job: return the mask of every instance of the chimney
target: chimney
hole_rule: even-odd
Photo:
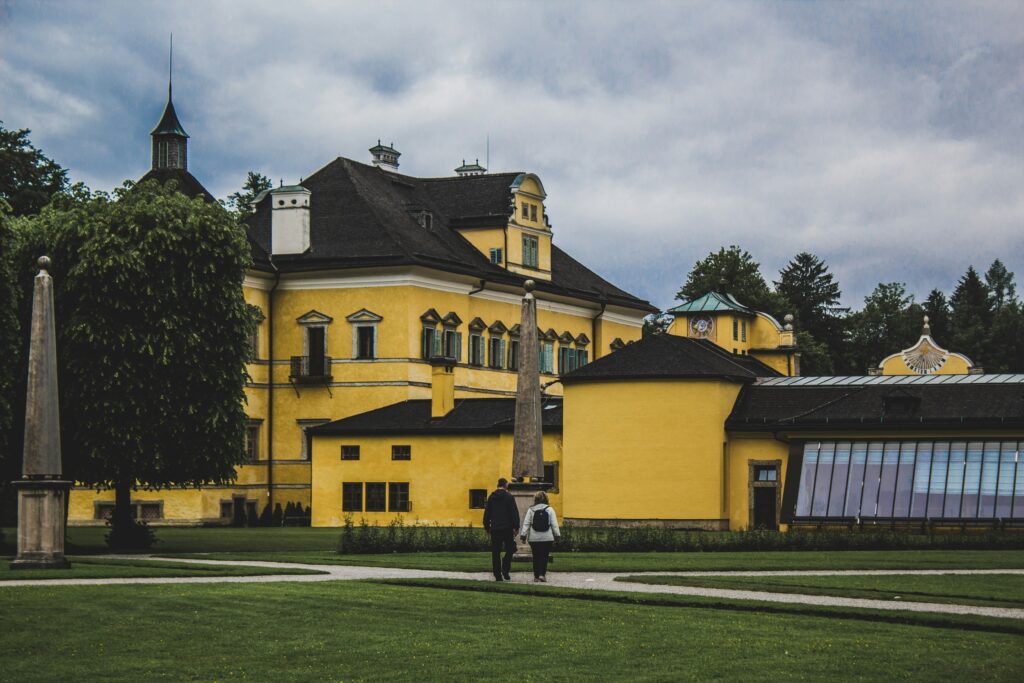
[[[448,358],[436,358],[431,361],[432,367],[432,382],[431,419],[441,419],[454,409],[454,359]]]
[[[310,248],[310,205],[311,191],[300,185],[292,185],[282,186],[270,190],[271,208],[271,255],[302,254]]]

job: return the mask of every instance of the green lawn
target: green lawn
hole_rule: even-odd
[[[267,569],[256,567],[239,567],[208,565],[200,565],[142,560],[112,560],[83,557],[75,557],[69,558],[72,563],[71,569],[37,570],[27,569],[11,570],[10,563],[11,557],[0,557],[0,581],[47,579],[92,578],[180,577],[197,576],[240,576],[321,573],[317,571],[289,569]]]
[[[635,582],[660,585],[676,585],[731,589],[835,596],[893,601],[908,601],[999,606],[1019,608],[1024,607],[1024,575],[925,575],[921,576],[850,576],[728,577],[671,577],[643,576],[621,577],[619,581]]]
[[[906,551],[781,551],[682,553],[558,553],[548,571],[599,571],[603,572],[776,570],[799,569],[932,569],[955,568],[1024,568],[1024,550],[910,550]],[[328,551],[313,552],[287,552],[219,553],[191,556],[209,559],[259,559],[320,564],[336,564],[464,571],[488,571],[490,567],[490,553],[469,553],[465,552],[362,555],[341,555]],[[532,572],[530,562],[516,562],[512,571]]]
[[[545,596],[346,582],[317,584],[61,587],[0,589],[0,669],[7,680],[146,680],[150,679],[363,680],[763,680],[898,679],[1019,681],[1024,673],[1021,636],[980,630],[951,631],[946,627],[835,619],[803,614],[736,611],[553,598]]]
[[[341,531],[333,528],[296,528],[164,527],[155,529],[157,542],[152,551],[163,553],[246,552],[321,551],[334,551],[337,546]],[[111,552],[103,540],[108,531],[107,527],[69,527],[67,533],[66,553],[71,554],[99,554]],[[0,554],[14,554],[16,550],[16,528],[3,528],[4,542],[0,547]]]

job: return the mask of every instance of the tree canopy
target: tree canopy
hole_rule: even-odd
[[[734,296],[742,303],[757,310],[764,311],[779,317],[784,314],[784,301],[770,289],[760,271],[760,265],[750,253],[735,245],[711,253],[703,259],[696,262],[690,272],[685,283],[676,295],[677,300],[690,300],[710,292],[723,289]]]
[[[115,524],[127,517],[131,488],[230,482],[244,457],[244,386],[254,318],[243,298],[242,282],[251,257],[243,228],[219,205],[181,195],[172,188],[150,181],[108,197],[102,194],[63,198],[26,223],[19,256],[23,281],[35,272],[24,266],[41,253],[52,255],[56,294],[65,473],[78,481],[118,491]]]
[[[54,194],[65,190],[68,185],[67,171],[32,145],[29,139],[30,129],[7,130],[0,120],[0,199],[6,200],[15,216],[36,214],[49,202]]]
[[[263,191],[271,189],[272,181],[266,176],[254,171],[249,171],[241,189],[228,196],[227,204],[236,214],[239,218],[243,218],[253,212],[253,204],[255,200]]]

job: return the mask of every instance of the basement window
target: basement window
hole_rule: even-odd
[[[487,489],[469,489],[469,509],[483,509],[486,507],[487,495]]]

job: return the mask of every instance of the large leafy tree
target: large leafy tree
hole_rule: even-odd
[[[239,218],[243,218],[252,213],[254,200],[264,191],[272,188],[272,182],[268,177],[253,171],[249,171],[241,190],[233,193],[228,197],[227,203]]]
[[[775,284],[777,293],[789,303],[796,318],[797,330],[806,334],[800,335],[800,346],[802,350],[801,365],[803,374],[831,374],[835,368],[832,358],[842,356],[844,339],[843,315],[850,310],[840,306],[841,289],[825,262],[811,253],[803,252],[793,258],[780,272],[780,278]]]
[[[6,487],[7,483],[17,476],[18,455],[14,452],[17,440],[13,438],[13,427],[16,421],[15,414],[18,403],[16,388],[18,384],[16,380],[20,347],[20,333],[17,312],[18,297],[11,256],[14,250],[14,234],[8,220],[9,207],[0,199],[0,493]]]
[[[134,527],[130,514],[131,491],[138,486],[149,488],[231,481],[243,458],[245,366],[254,319],[242,296],[242,283],[250,255],[243,228],[221,206],[180,195],[173,187],[147,182],[109,198],[102,195],[60,199],[27,226],[20,260],[24,264],[42,252],[53,255],[56,290],[65,473],[77,480],[117,492],[112,541],[131,539]]]
[[[875,366],[884,358],[892,353],[908,346],[920,336],[923,308],[914,302],[914,297],[907,292],[903,282],[878,283],[874,291],[866,297],[863,309],[849,316],[851,344],[848,364],[852,371],[862,373]]]
[[[685,283],[676,295],[678,300],[689,300],[703,295],[709,292],[724,290],[735,297],[743,304],[757,310],[767,312],[778,317],[783,315],[787,306],[784,300],[771,290],[760,271],[760,265],[750,253],[735,245],[724,247],[695,263],[689,274]]]
[[[41,150],[34,147],[29,140],[30,129],[8,130],[0,123],[0,198],[7,201],[15,216],[37,214],[50,200],[53,195],[66,189],[68,184],[67,172],[58,164],[44,155]]]

